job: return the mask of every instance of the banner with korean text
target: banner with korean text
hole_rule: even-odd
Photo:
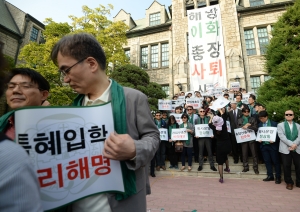
[[[237,143],[241,143],[251,141],[257,140],[256,139],[255,131],[250,129],[245,129],[247,130],[240,128],[236,129],[234,129],[235,136],[237,141]]]
[[[190,74],[190,88],[193,90],[198,90],[200,86],[203,88],[205,84],[213,83],[214,87],[227,87],[227,79],[225,59],[223,38],[222,29],[221,14],[219,5],[210,6],[187,11],[188,22],[189,44],[189,52]]]
[[[269,142],[270,141],[275,142],[276,140],[277,131],[277,127],[262,127],[258,128],[256,141],[265,141]]]
[[[213,132],[211,128],[210,128],[208,124],[199,124],[195,125],[195,136],[198,137],[211,137],[213,136]]]
[[[119,161],[104,158],[102,154],[104,146],[104,142],[110,133],[114,132],[114,128],[111,102],[105,105],[86,107],[48,107],[26,108],[15,111],[16,142],[23,146],[30,156],[35,168],[41,189],[42,204],[45,211],[53,209],[90,195],[110,191],[115,191],[124,192],[124,186],[120,163]]]
[[[162,128],[159,129],[160,133],[160,137],[161,141],[168,141],[168,129]]]
[[[159,99],[158,102],[158,109],[161,110],[172,110],[172,102],[171,100],[167,100]]]
[[[172,129],[171,135],[171,139],[174,140],[188,140],[188,136],[187,129],[185,128],[175,128],[177,129]]]

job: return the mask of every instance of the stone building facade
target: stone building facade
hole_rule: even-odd
[[[29,14],[26,13],[21,10],[8,2],[4,0],[0,0],[0,43],[3,54],[12,58],[16,63],[21,48],[27,44],[31,41],[36,42],[43,42],[43,38],[42,33],[45,27],[44,25]],[[0,98],[0,115],[4,114],[8,109],[6,102],[5,97]]]
[[[189,91],[189,74],[188,43],[188,29],[187,10],[203,7],[210,5],[219,4],[221,10],[223,37],[224,42],[228,87],[231,82],[239,80],[242,87],[250,91],[255,91],[263,82],[269,78],[264,71],[264,56],[265,46],[270,41],[272,26],[285,11],[287,6],[293,4],[293,0],[170,0],[170,5],[161,5],[158,1],[154,1],[146,10],[146,17],[138,20],[133,20],[130,14],[122,10],[114,17],[114,21],[123,21],[130,27],[127,33],[128,43],[124,48],[125,52],[130,58],[130,62],[145,69],[149,75],[151,81],[159,83],[170,97],[179,92],[178,82],[182,85],[184,91]]]

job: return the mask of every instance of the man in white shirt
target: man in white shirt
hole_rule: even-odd
[[[108,79],[105,72],[106,65],[106,56],[101,46],[98,42],[92,35],[83,33],[64,36],[54,47],[51,54],[51,58],[59,68],[65,83],[69,83],[70,87],[79,94],[72,105],[83,106],[101,104],[105,102],[111,101],[115,128],[117,132],[109,135],[104,144],[103,156],[112,160],[119,160],[123,165],[125,162],[125,169],[132,176],[133,171],[135,181],[133,182],[129,179],[127,184],[125,180],[125,195],[120,195],[115,193],[97,194],[80,200],[72,204],[72,212],[94,212],[103,211],[107,212],[140,211],[146,211],[146,194],[150,193],[149,179],[146,168],[150,162],[159,146],[160,138],[159,132],[153,121],[146,96],[142,93],[133,89],[120,86],[113,80]],[[125,128],[127,133],[119,133],[117,128]],[[128,178],[123,172],[123,178]],[[126,186],[129,184],[134,186]]]

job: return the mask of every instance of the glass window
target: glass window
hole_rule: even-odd
[[[128,50],[124,50],[124,52],[128,59],[130,59],[130,49],[126,49]]]
[[[256,6],[264,5],[264,3],[265,5],[264,0],[248,0],[250,1],[250,5],[251,7]]]
[[[37,28],[33,27],[32,28],[30,37],[30,41],[37,41],[38,35],[39,30]]]
[[[141,67],[147,69],[148,67],[148,47],[142,47],[141,50]]]
[[[266,46],[269,42],[268,34],[267,29],[268,28],[259,28],[257,29],[259,44],[260,46],[260,50],[261,54],[265,54],[266,52]]]
[[[169,96],[169,85],[162,85],[162,89],[166,94],[166,96]]]
[[[267,80],[271,79],[271,76],[267,75],[264,75],[264,81],[269,81]]]
[[[250,77],[250,81],[252,90],[255,92],[256,92],[257,88],[259,88],[261,84],[260,77],[258,76],[252,76],[254,77]]]
[[[158,68],[158,45],[154,45],[152,46],[151,47],[151,68]]]
[[[245,30],[244,32],[246,47],[247,55],[256,55],[255,43],[254,39],[253,30],[251,29],[249,30]]]
[[[169,50],[168,46],[169,47],[168,43],[164,43],[166,44],[162,44],[161,47],[161,65],[162,67],[166,67],[169,66]]]
[[[150,14],[150,21],[149,25],[152,26],[161,24],[160,23],[160,12],[152,14]]]

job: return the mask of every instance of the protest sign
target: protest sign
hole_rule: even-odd
[[[170,115],[173,115],[175,118],[177,123],[180,124],[182,123],[182,119],[181,118],[182,114],[171,113]]]
[[[41,189],[41,199],[44,211],[51,210],[91,195],[103,192],[112,191],[124,192],[124,186],[120,162],[103,157],[104,142],[110,133],[114,133],[114,128],[111,103],[89,107],[45,107],[25,108],[15,111],[15,119],[16,141],[19,144],[27,151],[31,159],[39,181]]]
[[[231,82],[230,85],[230,89],[237,91],[239,91],[240,87],[240,83],[238,82]]]
[[[186,128],[175,128],[177,129],[172,129],[171,135],[171,139],[175,141],[178,140],[186,140],[188,139],[188,135],[187,130]]]
[[[256,136],[254,130],[250,130],[250,129],[245,130],[241,128],[237,128],[239,129],[234,129],[235,136],[237,141],[237,143],[241,143],[251,141],[256,140]]]
[[[210,106],[208,107],[216,111],[221,108],[225,107],[226,105],[230,103],[230,101],[223,97],[218,98],[216,101],[213,102],[212,106]]]
[[[172,110],[172,101],[170,100],[165,100],[159,99],[158,102],[158,109],[161,110]]]
[[[247,104],[248,104],[248,101],[250,94],[242,94],[242,101],[241,99],[242,103]]]
[[[185,101],[185,96],[179,96],[178,95],[177,100]]]
[[[200,98],[187,98],[186,100],[186,104],[190,106],[193,106],[194,109],[198,109],[198,108],[202,107],[202,102]]]
[[[168,141],[168,130],[164,128],[161,128],[159,129],[160,133],[160,137],[161,141]]]
[[[276,141],[277,127],[262,127],[258,128],[257,134],[256,141],[270,141],[274,142]]]
[[[195,125],[195,136],[198,137],[211,137],[213,136],[213,132],[211,128],[207,125],[209,124],[199,124]]]

